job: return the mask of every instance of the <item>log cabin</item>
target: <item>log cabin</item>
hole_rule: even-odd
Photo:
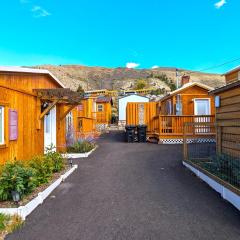
[[[66,89],[62,83],[53,75],[47,70],[18,67],[0,67],[0,163],[2,164],[7,161],[15,159],[22,160],[27,160],[31,158],[35,155],[39,155],[44,154],[46,148],[52,145],[59,151],[64,151],[66,146],[66,117],[70,111],[78,105],[81,99],[79,95],[69,89]]]
[[[215,96],[216,116],[217,140],[217,146],[218,152],[223,153],[230,154],[231,156],[240,157],[240,149],[239,145],[240,139],[240,81],[240,66],[224,74],[226,81],[226,85],[222,87],[216,89],[210,92],[211,95]]]

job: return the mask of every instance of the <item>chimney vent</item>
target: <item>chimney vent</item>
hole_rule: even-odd
[[[182,76],[182,86],[190,82],[190,76],[189,75],[186,75]]]

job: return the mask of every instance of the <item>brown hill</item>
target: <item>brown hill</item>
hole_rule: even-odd
[[[90,67],[78,65],[41,65],[34,68],[39,68],[48,69],[62,81],[65,86],[75,90],[76,90],[80,84],[85,90],[106,89],[112,90],[127,89],[131,89],[136,86],[136,82],[140,79],[145,81],[147,87],[156,88],[163,88],[170,92],[170,86],[168,82],[164,82],[157,76],[166,75],[168,80],[175,83],[176,79],[175,74],[175,68],[168,68],[146,69],[113,68],[95,67]],[[200,82],[208,85],[213,87],[217,87],[222,86],[225,82],[224,77],[218,74],[210,74],[199,72],[191,72],[191,80],[195,82]],[[179,71],[181,75],[190,71],[186,70],[183,70],[183,69]]]

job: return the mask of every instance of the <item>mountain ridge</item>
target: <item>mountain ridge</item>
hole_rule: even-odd
[[[137,81],[142,80],[146,82],[146,86],[150,88],[157,89],[165,89],[167,93],[171,90],[169,84],[161,80],[161,76],[165,75],[169,82],[176,83],[176,68],[172,67],[161,67],[153,69],[134,69],[119,67],[113,68],[101,67],[97,66],[97,67],[88,66],[72,64],[68,65],[52,65],[46,64],[42,65],[34,66],[34,68],[46,69],[50,71],[57,77],[62,81],[65,86],[75,90],[80,86],[85,90],[93,90],[100,89],[117,90],[121,89],[126,90],[133,89],[136,85]],[[225,80],[223,76],[219,74],[211,73],[204,73],[196,71],[187,70],[183,69],[179,69],[180,76],[190,72],[191,81],[196,82],[200,82],[215,88],[225,85]]]

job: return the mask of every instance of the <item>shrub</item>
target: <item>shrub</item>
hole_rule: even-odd
[[[54,167],[52,162],[47,160],[48,159],[44,156],[37,156],[32,159],[28,162],[29,167],[35,170],[35,172],[34,176],[36,181],[36,185],[38,186],[41,184],[47,183],[52,175]]]
[[[60,153],[52,151],[48,151],[46,155],[45,156],[45,161],[50,162],[52,166],[52,171],[54,172],[58,172],[64,169],[64,159]]]
[[[36,187],[36,183],[34,179],[34,170],[28,167],[21,162],[17,161],[13,161],[15,162],[10,162],[5,164],[2,168],[1,170],[0,181],[0,199],[3,200],[8,200],[12,198],[11,193],[13,191],[17,191],[22,195],[30,193]]]
[[[95,145],[94,143],[86,140],[82,140],[84,141],[78,141],[76,142],[72,145],[67,147],[67,152],[70,153],[85,153],[91,151],[93,148],[94,150]]]

